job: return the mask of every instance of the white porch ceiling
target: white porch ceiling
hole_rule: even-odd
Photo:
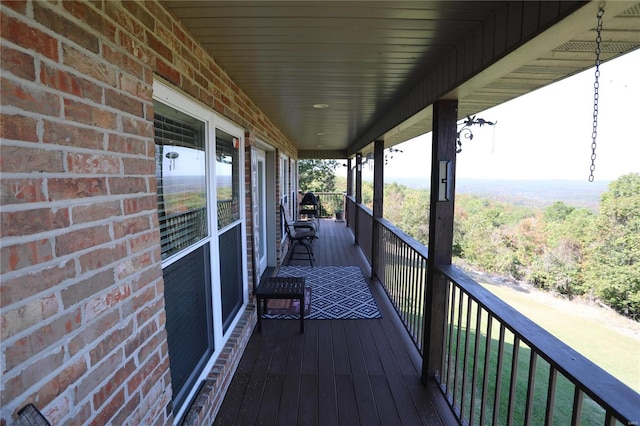
[[[609,2],[541,1],[511,2],[493,1],[162,1],[233,80],[296,145],[302,158],[342,157],[364,150],[373,139],[384,138],[387,147],[431,131],[431,104],[439,99],[459,99],[459,117],[474,114],[594,66],[596,14],[601,3],[605,10],[600,58],[605,61],[640,47],[640,2],[614,1]],[[313,108],[317,104],[328,104],[328,109]]]

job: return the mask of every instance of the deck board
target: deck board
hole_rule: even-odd
[[[437,389],[423,386],[416,360],[417,351],[406,335],[378,283],[371,282],[372,292],[382,314],[381,319],[345,320],[305,320],[305,333],[299,333],[299,321],[275,320],[263,320],[263,333],[254,331],[214,424],[219,425],[251,425],[255,424],[278,425],[325,425],[334,424],[363,425],[438,425],[449,424],[450,418],[435,408],[443,405],[432,399],[439,398]],[[315,266],[359,266],[368,278],[369,268],[352,235],[343,222],[324,220],[320,226],[319,238],[314,244]],[[309,265],[304,260],[295,260],[291,265]]]

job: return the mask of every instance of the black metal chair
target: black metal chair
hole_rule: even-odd
[[[291,260],[308,260],[311,266],[313,266],[314,257],[312,243],[317,238],[315,231],[311,228],[302,228],[289,224],[284,207],[280,204],[280,211],[284,225],[285,232],[290,245],[287,260],[287,264],[290,264]],[[303,247],[305,252],[296,257],[296,248]],[[299,257],[304,255],[306,257]]]

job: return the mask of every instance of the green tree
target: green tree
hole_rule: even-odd
[[[336,184],[335,170],[338,166],[337,160],[300,160],[298,165],[299,177],[299,185],[302,192],[334,192]]]
[[[609,190],[601,197],[600,214],[596,222],[597,239],[593,246],[588,263],[587,272],[587,281],[591,290],[602,300],[620,312],[632,316],[640,314],[640,174],[632,173],[620,177],[609,185]]]

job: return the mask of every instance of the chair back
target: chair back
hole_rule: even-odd
[[[283,205],[281,203],[280,206],[280,211],[284,226],[285,230],[285,233],[289,236],[291,236],[291,232],[289,223],[287,219],[287,215]]]

